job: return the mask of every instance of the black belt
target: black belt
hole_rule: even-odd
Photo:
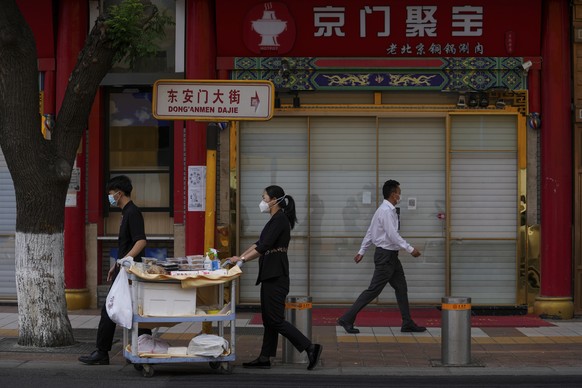
[[[397,253],[400,251],[396,250],[390,250],[379,247],[376,248],[387,252],[393,253]]]

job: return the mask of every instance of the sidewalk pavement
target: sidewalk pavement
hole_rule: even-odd
[[[510,327],[471,328],[471,365],[455,367],[441,366],[441,328],[429,328],[425,333],[401,333],[399,327],[359,327],[361,333],[356,335],[346,334],[342,327],[334,326],[313,326],[312,331],[313,342],[323,344],[323,350],[320,363],[313,371],[307,371],[302,364],[282,364],[281,340],[275,361],[271,370],[242,369],[241,364],[258,356],[262,339],[262,326],[249,324],[254,312],[238,312],[236,322],[236,360],[232,364],[234,373],[302,374],[311,373],[326,375],[416,375],[420,376],[463,375],[582,375],[582,318],[564,321],[550,321],[555,326],[530,328]],[[90,368],[76,360],[80,355],[90,353],[94,348],[95,335],[100,317],[100,310],[69,311],[69,316],[78,344],[72,347],[53,349],[42,349],[21,347],[16,344],[18,333],[18,319],[17,308],[13,306],[0,306],[0,368],[33,368],[81,369]],[[159,328],[158,335],[174,346],[186,346],[191,338],[201,331],[201,322],[189,323],[185,322],[170,328]],[[110,354],[111,364],[107,366],[92,366],[113,371],[129,367],[122,353],[122,329],[116,331],[116,341]],[[209,369],[208,365],[199,365]]]

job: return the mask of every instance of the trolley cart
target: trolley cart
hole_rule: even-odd
[[[231,283],[230,298],[230,311],[225,314],[215,315],[169,316],[143,316],[138,313],[138,289],[140,283],[179,284],[180,280],[164,280],[158,281],[146,280],[129,272],[128,277],[132,281],[131,294],[133,312],[132,329],[123,329],[123,353],[125,358],[134,365],[135,369],[142,372],[144,377],[152,377],[154,373],[154,364],[208,362],[211,369],[218,369],[224,373],[231,373],[232,369],[231,361],[235,361],[236,354],[235,350],[236,344],[236,308],[235,304],[236,286],[236,278],[229,280],[208,284],[208,286],[219,285],[219,307],[224,310],[224,287],[226,283]],[[230,322],[230,351],[227,355],[216,357],[208,357],[198,356],[187,357],[159,355],[163,357],[141,357],[138,352],[138,331],[139,327],[147,324],[148,328],[153,327],[171,326],[184,322],[218,322],[218,335],[224,338],[224,322]]]

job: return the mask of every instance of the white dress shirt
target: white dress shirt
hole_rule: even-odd
[[[383,249],[396,251],[402,249],[406,250],[410,254],[415,249],[401,237],[398,232],[398,216],[395,207],[388,200],[384,199],[382,204],[377,209],[373,217],[369,227],[360,247],[359,254],[364,255],[366,251],[372,244]]]

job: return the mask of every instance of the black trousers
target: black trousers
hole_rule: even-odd
[[[260,356],[268,357],[275,357],[278,343],[278,334],[282,335],[289,340],[296,349],[300,352],[304,351],[311,345],[311,341],[295,327],[285,320],[285,304],[286,298],[289,292],[289,279],[286,275],[276,278],[262,281],[260,293],[261,301],[262,317],[264,329],[263,342]]]
[[[388,282],[394,289],[400,312],[402,317],[403,325],[412,323],[409,307],[407,283],[401,262],[398,257],[398,251],[392,251],[377,247],[374,254],[375,269],[372,279],[368,288],[361,293],[350,309],[340,318],[344,321],[350,324],[354,323],[357,315],[363,308],[380,295]]]
[[[99,323],[97,332],[96,345],[97,349],[103,352],[107,352],[111,350],[114,338],[116,327],[116,323],[111,320],[107,312],[106,307],[106,303],[104,303],[101,310],[101,317]],[[138,329],[138,335],[145,334],[151,334],[152,333],[150,329]],[[112,283],[112,285],[119,272],[119,269],[118,268],[114,274]]]

